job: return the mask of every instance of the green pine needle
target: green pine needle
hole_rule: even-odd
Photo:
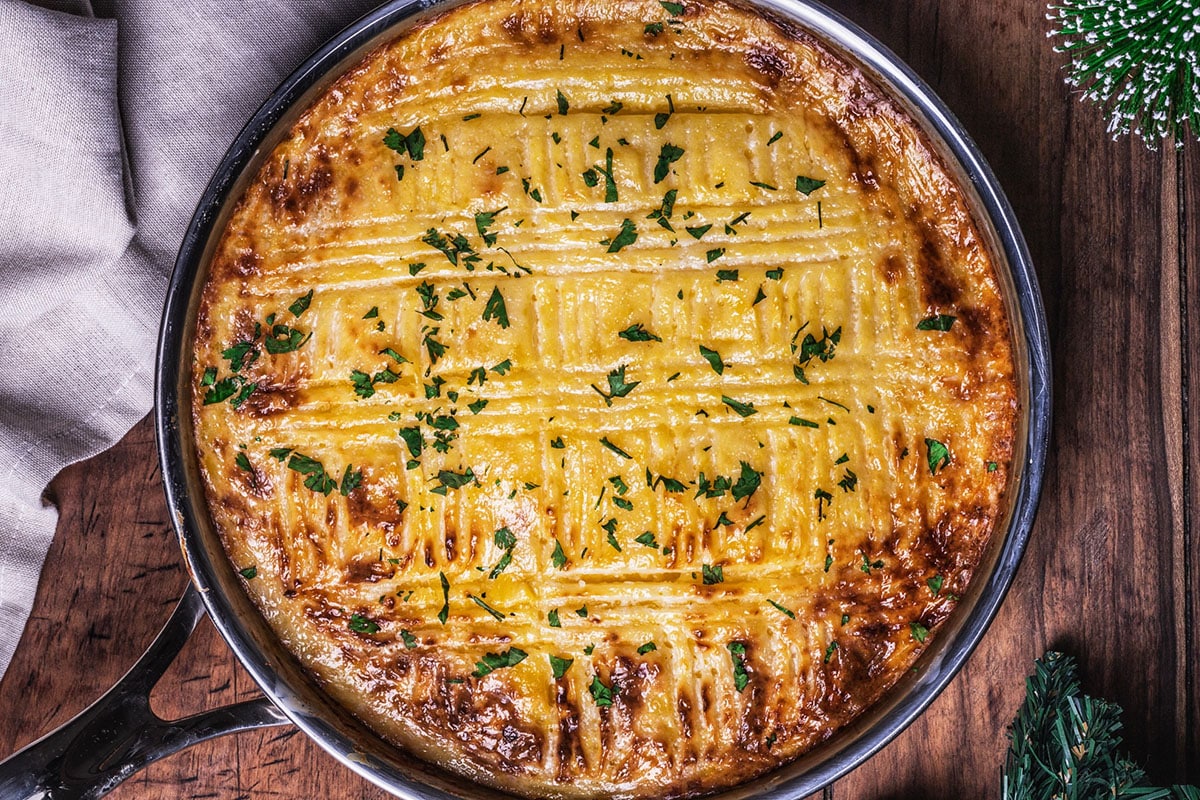
[[[1200,800],[1200,787],[1178,785],[1167,788],[1138,786],[1145,776],[1142,769],[1121,752],[1121,709],[1119,705],[1082,694],[1075,661],[1070,657],[1052,650],[1035,663],[1035,673],[1026,680],[1026,697],[1008,732],[1010,744],[1004,767],[1002,782],[1002,800],[1099,800],[1103,798],[1136,798],[1140,800]]]
[[[1067,82],[1083,90],[1082,98],[1102,104],[1110,115],[1108,130],[1115,136],[1135,133],[1154,149],[1158,141],[1173,136],[1177,148],[1183,145],[1186,129],[1200,135],[1200,9],[1196,0],[1063,0],[1062,5],[1049,5],[1047,19],[1055,26],[1049,36],[1063,38],[1055,50],[1071,54]]]

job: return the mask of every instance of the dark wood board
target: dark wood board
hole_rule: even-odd
[[[1023,695],[1022,678],[1045,648],[1062,648],[1079,658],[1086,689],[1123,705],[1127,746],[1157,782],[1200,782],[1200,548],[1195,527],[1200,515],[1200,387],[1193,387],[1189,375],[1200,359],[1200,146],[1150,151],[1137,141],[1110,139],[1101,110],[1079,102],[1060,79],[1065,57],[1052,51],[1043,4],[1029,0],[920,0],[908,3],[842,0],[833,6],[881,39],[933,86],[977,141],[1014,205],[1036,263],[1049,319],[1055,366],[1055,426],[1041,508],[1024,562],[1004,607],[967,666],[921,718],[870,761],[823,793],[826,798],[960,798],[997,796],[1007,725]],[[115,449],[62,472],[47,494],[62,513],[30,622],[0,689],[0,754],[7,754],[68,719],[120,677],[155,634],[186,582],[160,487],[151,424],[143,420]],[[385,794],[351,773],[290,727],[215,739],[158,763],[126,782],[112,796],[118,799],[265,797],[382,798]],[[255,696],[254,686],[206,621],[162,683],[154,706],[163,716],[177,716]]]

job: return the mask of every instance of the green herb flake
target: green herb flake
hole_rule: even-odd
[[[633,540],[637,543],[653,549],[658,549],[659,546],[655,539],[654,534],[650,531],[645,531]]]
[[[919,622],[915,621],[910,623],[910,631],[913,639],[920,643],[925,643],[929,633],[929,629]]]
[[[569,103],[567,99],[560,90],[556,90],[556,100],[557,110],[559,115],[567,115],[569,108]]]
[[[788,617],[792,619],[796,619],[795,613],[789,609],[772,599],[768,598],[767,602],[776,609],[783,613]]]
[[[749,682],[749,674],[746,665],[746,649],[744,644],[739,642],[731,642],[726,646],[730,653],[733,668],[735,688],[740,693],[745,689]]]
[[[765,273],[765,277],[772,280],[780,280],[783,275],[783,268],[774,268],[776,269],[767,270]]]
[[[670,143],[664,143],[661,148],[654,170],[654,184],[659,183],[666,178],[672,164],[678,161],[684,153],[684,149],[676,146]]]
[[[638,239],[638,234],[635,223],[631,220],[626,218],[622,221],[620,230],[614,238],[602,240],[599,244],[607,245],[607,253],[614,253],[618,252],[625,247],[633,244]]]
[[[745,461],[740,461],[740,473],[737,480],[730,489],[732,495],[735,500],[747,499],[755,493],[761,484],[762,473],[755,470]]]
[[[491,371],[503,376],[511,369],[512,363],[510,359],[507,359],[489,368]]]
[[[478,678],[483,677],[498,669],[513,667],[527,658],[528,653],[514,647],[502,653],[486,653],[481,660],[477,661],[472,676]]]
[[[723,569],[721,565],[712,566],[708,564],[702,564],[702,580],[704,585],[715,585],[724,582]]]
[[[573,664],[573,659],[569,658],[563,658],[553,655],[549,655],[549,659],[552,669],[553,675],[556,680],[561,679]]]
[[[684,12],[684,8],[683,4],[666,0],[660,0],[660,5],[670,14],[674,17],[678,17],[682,16]]]
[[[443,604],[438,613],[437,617],[441,624],[445,625],[447,621],[449,613],[449,594],[450,584],[443,571],[439,571],[439,575],[443,598]]]
[[[294,317],[300,317],[309,307],[315,291],[310,289],[308,293],[299,297],[289,305],[289,310]]]
[[[561,622],[558,610],[556,609],[552,609],[547,616],[549,627],[561,628]]]
[[[502,329],[507,329],[510,325],[505,302],[498,286],[495,286],[486,304],[482,317],[484,321],[489,321],[495,319]]]
[[[256,578],[258,573],[256,565],[252,565],[238,571],[240,575],[247,580],[250,580]]]
[[[818,423],[802,418],[793,415],[789,420],[789,424],[811,428],[819,428]]]
[[[690,226],[685,228],[687,233],[697,240],[701,239],[713,226],[710,224],[699,226]]]
[[[770,138],[767,143],[768,146],[770,146],[783,137],[783,131],[776,131]]]
[[[613,398],[621,398],[626,396],[642,382],[634,381],[630,382],[626,380],[626,373],[627,365],[623,365],[616,369],[610,371],[607,377],[608,389],[607,393],[594,384],[590,386],[605,400],[606,406],[611,406]]]
[[[631,460],[632,456],[628,453],[613,443],[606,437],[601,437],[599,441],[605,447],[619,456],[627,460]]]
[[[925,443],[927,447],[927,458],[930,471],[932,475],[936,475],[939,470],[949,465],[951,458],[950,453],[947,446],[938,440],[930,438],[925,438]]]
[[[711,367],[718,375],[722,375],[726,366],[719,353],[715,350],[708,348],[703,345],[699,345],[699,351],[701,356],[707,360]]]
[[[602,682],[598,675],[594,675],[591,683],[589,687],[589,691],[595,703],[599,707],[608,707],[612,706],[613,696],[613,689]]]
[[[725,255],[726,248],[720,247],[709,249],[706,253],[706,259],[707,263],[711,263]],[[738,270],[722,270],[717,273],[718,282],[729,280],[734,281],[738,280]]]
[[[661,338],[647,330],[642,323],[637,323],[617,333],[619,337],[627,341],[636,342],[655,341],[662,342]]]
[[[802,176],[796,176],[795,185],[796,190],[807,196],[825,185],[825,181]]]
[[[926,581],[928,587],[935,597],[939,595],[944,583],[943,575],[937,574]]]
[[[823,659],[823,663],[829,663],[835,651],[838,650],[838,645],[836,641],[831,641],[825,651]]]
[[[567,563],[567,559],[563,550],[561,543],[556,538],[555,542],[555,546],[551,556],[551,562],[555,568],[560,569]]]
[[[346,467],[341,480],[340,492],[342,496],[349,496],[349,494],[361,485],[363,477],[361,469],[356,470],[349,463]]]
[[[916,325],[916,330],[929,331],[938,331],[945,332],[950,330],[957,318],[951,315],[937,314],[921,320]]]
[[[745,403],[723,395],[721,399],[723,403],[727,405],[743,418],[748,417],[758,412],[752,402]]]
[[[637,655],[643,655],[658,650],[657,645],[653,641],[649,641],[640,646],[637,650]]]
[[[356,613],[349,618],[348,624],[349,630],[358,633],[372,634],[377,633],[380,629],[377,623],[360,614]]]
[[[400,632],[401,638],[406,649],[415,649],[418,645],[418,641],[417,637],[407,630],[403,629]]]

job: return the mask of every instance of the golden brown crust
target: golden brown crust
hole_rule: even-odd
[[[658,2],[531,2],[492,0],[447,11],[370,55],[315,102],[267,159],[231,217],[211,265],[200,312],[193,370],[195,429],[211,513],[236,566],[255,567],[246,587],[283,640],[340,700],[390,740],[490,785],[536,796],[672,797],[710,792],[750,778],[813,748],[881,697],[912,664],[963,592],[1002,513],[1018,413],[1009,327],[993,267],[958,188],[912,121],[861,74],[802,31],[718,0],[690,1],[676,18]]]

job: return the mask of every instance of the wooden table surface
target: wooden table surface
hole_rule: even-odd
[[[1007,725],[1023,695],[1022,678],[1045,648],[1060,648],[1079,657],[1086,689],[1123,705],[1127,747],[1157,782],[1200,782],[1200,549],[1198,541],[1200,388],[1190,385],[1190,368],[1200,354],[1200,146],[1150,151],[1135,140],[1110,141],[1101,110],[1078,102],[1061,81],[1064,57],[1052,51],[1041,0],[845,0],[832,5],[881,39],[931,84],[978,142],[1015,208],[1037,265],[1053,340],[1055,423],[1041,508],[1019,575],[998,617],[967,666],[923,716],[883,751],[824,793],[827,798],[954,798],[997,797]],[[28,628],[0,688],[0,754],[11,752],[74,715],[122,675],[163,623],[186,582],[160,487],[152,428],[145,419],[111,451],[62,472],[47,493],[62,513]],[[164,760],[126,782],[112,796],[118,799],[263,797],[382,798],[383,793],[348,771],[290,727],[216,739]],[[255,687],[206,621],[160,686],[154,703],[163,716],[181,715],[252,697]]]

